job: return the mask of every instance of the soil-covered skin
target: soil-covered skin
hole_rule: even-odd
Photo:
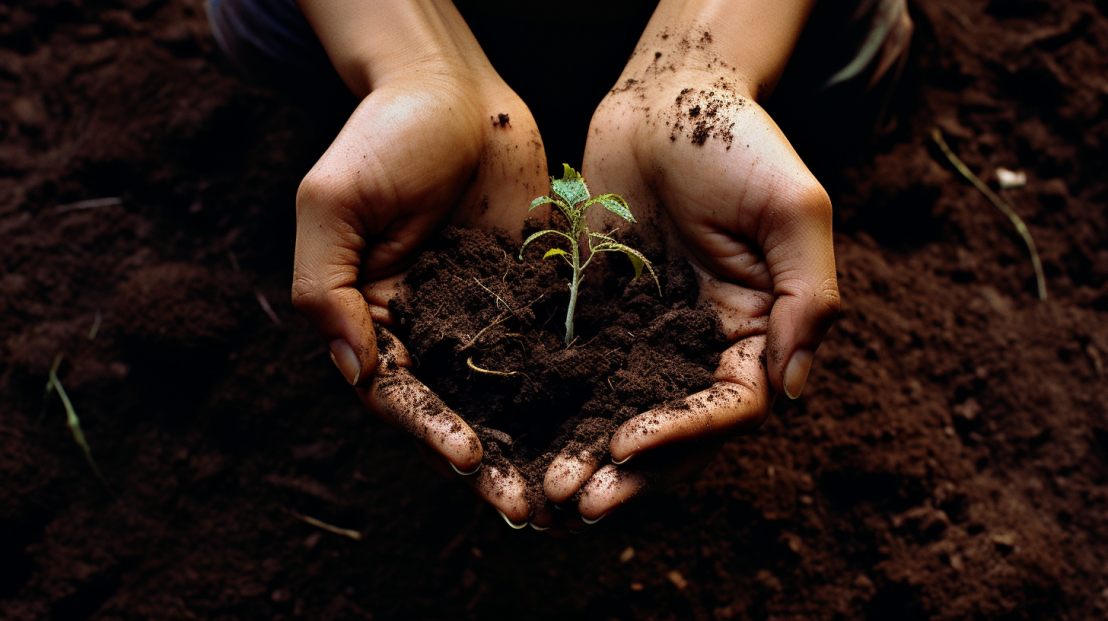
[[[104,5],[63,0],[29,0],[0,9],[0,619],[276,618],[339,619],[573,618],[634,619],[1102,619],[1108,617],[1108,183],[1108,7],[1102,2],[1047,0],[933,0],[914,7],[918,36],[896,127],[867,157],[824,180],[836,208],[836,247],[845,311],[821,347],[802,399],[779,402],[762,430],[729,443],[699,479],[615,513],[582,535],[560,540],[508,528],[486,504],[428,471],[406,437],[368,416],[328,359],[325,347],[290,305],[294,189],[327,142],[273,96],[245,86],[217,61],[198,0],[132,0]],[[935,124],[966,163],[994,187],[997,166],[1027,172],[1027,186],[1002,192],[1026,221],[1043,259],[1051,299],[1039,303],[1027,250],[1006,219],[947,165],[928,137]],[[120,500],[103,492],[70,435],[57,397],[42,398],[48,371],[57,353],[66,355],[59,371],[101,469]],[[359,541],[319,530],[298,514],[361,532]],[[58,210],[77,201],[120,196],[120,205]],[[503,370],[483,352],[473,360]]]
[[[418,362],[412,372],[473,427],[485,446],[485,463],[508,459],[527,480],[531,505],[543,502],[542,484],[547,467],[561,450],[593,452],[600,460],[607,455],[607,439],[619,425],[643,411],[709,387],[725,343],[712,309],[696,308],[699,288],[687,260],[655,258],[657,285],[646,270],[635,280],[631,264],[619,257],[603,278],[595,278],[603,268],[598,255],[579,290],[573,345],[565,347],[565,324],[570,268],[557,257],[541,259],[557,238],[549,234],[528,245],[526,261],[518,262],[519,241],[484,231],[447,229],[420,258],[404,281],[410,296],[394,308],[401,325],[398,335]]]

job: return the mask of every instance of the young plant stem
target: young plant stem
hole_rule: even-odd
[[[571,244],[572,248],[572,265],[573,273],[570,285],[570,297],[566,320],[566,334],[565,338],[566,348],[570,347],[575,338],[574,331],[574,325],[575,311],[582,268],[580,264],[580,258],[579,233],[574,226],[572,233],[573,240]]]
[[[597,252],[621,252],[631,260],[637,280],[644,268],[650,272],[661,295],[662,291],[650,261],[639,251],[620,243],[613,236],[614,230],[606,234],[590,232],[586,220],[586,212],[591,205],[598,204],[625,220],[634,224],[636,221],[623,198],[615,194],[605,194],[591,199],[583,178],[566,163],[562,179],[551,178],[551,195],[537,198],[532,202],[531,209],[551,202],[561,210],[569,224],[569,231],[545,230],[534,233],[525,240],[520,250],[520,260],[527,246],[536,239],[547,234],[555,234],[567,238],[571,247],[571,253],[559,248],[549,249],[542,258],[560,257],[572,268],[572,277],[569,285],[570,297],[565,324],[566,328],[565,342],[568,349],[575,340],[574,319],[582,272],[586,269]],[[589,255],[582,264],[580,240],[583,232],[586,238]]]

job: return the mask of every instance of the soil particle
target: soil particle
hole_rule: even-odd
[[[510,118],[509,114],[505,113],[499,113],[496,117],[490,116],[493,126],[502,127],[510,127]]]

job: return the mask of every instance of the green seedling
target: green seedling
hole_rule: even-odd
[[[566,318],[566,347],[570,346],[574,340],[574,317],[581,276],[598,252],[621,252],[629,258],[634,268],[636,280],[640,277],[644,267],[651,273],[661,295],[661,288],[651,263],[641,252],[618,242],[613,236],[615,229],[607,235],[590,231],[586,221],[586,212],[591,205],[599,204],[628,222],[637,223],[625,199],[617,194],[605,194],[592,198],[582,177],[569,164],[564,164],[562,179],[551,178],[551,196],[541,196],[532,202],[530,210],[551,202],[563,212],[569,224],[570,231],[545,230],[534,233],[524,241],[519,256],[521,260],[527,246],[539,237],[549,234],[560,235],[569,241],[570,251],[554,247],[545,253],[543,259],[559,256],[572,268],[572,278],[569,286],[570,298]],[[582,264],[580,239],[584,233],[589,255]]]

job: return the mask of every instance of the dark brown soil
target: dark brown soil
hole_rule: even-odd
[[[564,327],[571,269],[558,258],[541,260],[555,236],[547,235],[530,244],[524,262],[517,260],[520,242],[480,231],[449,229],[419,259],[405,282],[411,293],[410,300],[396,306],[402,327],[398,335],[418,362],[412,372],[476,429],[486,449],[485,462],[507,459],[527,478],[532,505],[543,502],[542,484],[547,466],[561,450],[603,446],[615,428],[638,413],[709,387],[721,352],[727,347],[712,310],[695,308],[699,290],[689,263],[653,255],[662,295],[647,271],[635,281],[630,263],[612,265],[603,281],[595,278],[604,268],[598,255],[579,291],[573,347],[566,348]],[[533,226],[526,234],[548,226]]]
[[[802,400],[779,402],[761,431],[729,443],[699,479],[614,514],[583,535],[556,541],[533,531],[511,531],[482,501],[429,473],[406,438],[367,415],[331,363],[322,344],[289,304],[295,188],[328,141],[274,96],[246,87],[216,60],[199,0],[128,0],[107,4],[57,0],[27,0],[0,9],[0,619],[498,619],[524,615],[538,619],[1108,619],[1108,311],[1108,4],[1074,0],[932,0],[915,7],[918,37],[896,128],[867,157],[823,178],[836,207],[836,246],[845,312],[822,346]],[[1027,222],[1043,257],[1051,300],[1039,303],[1027,251],[1007,221],[949,167],[929,141],[932,126],[940,125],[953,149],[991,185],[998,166],[1028,172],[1028,186],[1003,192]],[[58,352],[67,356],[59,372],[117,502],[101,489],[70,436],[57,398],[42,398],[49,366]],[[360,542],[325,532],[298,519],[293,511],[363,533]],[[118,196],[119,205],[59,210],[59,205]],[[88,339],[98,313],[103,319],[95,340]]]

